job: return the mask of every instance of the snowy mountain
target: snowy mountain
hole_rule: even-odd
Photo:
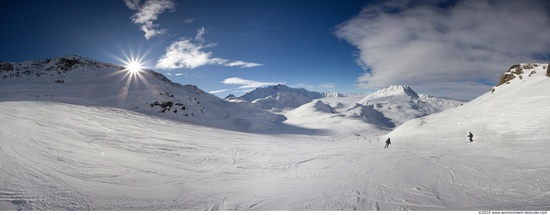
[[[301,94],[290,92],[277,92],[279,93],[263,98],[259,98],[252,101],[253,104],[256,104],[265,109],[278,109],[295,108],[312,101],[312,99]]]
[[[337,92],[326,92],[322,93],[323,95],[323,97],[330,98],[339,98],[344,97],[346,96],[342,94]]]
[[[78,56],[66,56],[66,57],[17,63],[0,62],[0,91],[3,95],[0,100],[5,101],[19,101],[40,100],[62,102],[74,104],[115,107],[192,123],[241,130],[251,130],[264,129],[275,123],[282,121],[284,117],[269,113],[253,105],[245,103],[233,103],[223,100],[192,85],[183,85],[172,82],[163,75],[150,70],[145,70],[136,75],[132,75],[122,66],[104,63]]]
[[[234,102],[241,102],[245,101],[253,103],[258,105],[264,109],[279,111],[285,109],[293,109],[310,102],[314,99],[316,99],[324,97],[324,94],[316,92],[309,91],[305,89],[301,88],[292,88],[285,85],[279,85],[257,88],[251,91],[240,97],[226,97],[226,100]]]
[[[360,101],[358,103],[365,107],[368,107],[383,114],[386,117],[390,119],[397,126],[409,120],[435,113],[455,107],[461,103],[459,102],[451,100],[439,99],[430,95],[418,95],[411,87],[404,85],[399,86],[390,86],[379,90],[366,96]]]
[[[546,110],[550,105],[550,74],[548,64],[523,63],[513,66],[501,76],[499,84],[483,95],[457,108],[406,122],[392,132],[388,136],[403,138],[408,137],[444,137],[464,140],[469,131],[475,134],[474,139],[494,138],[494,135],[509,138],[547,136],[544,131],[550,130],[550,115]]]
[[[375,92],[370,94],[363,99],[363,101],[368,101],[380,99],[389,97],[394,96],[404,96],[409,97],[412,99],[418,99],[419,97],[417,93],[408,86],[404,85],[399,85],[401,86],[389,86],[385,88],[379,90]]]
[[[322,97],[324,96],[320,93],[316,92],[312,92],[302,88],[292,88],[285,85],[283,85],[279,84],[279,85],[270,86],[258,88],[249,92],[239,98],[241,98],[251,102],[255,100],[265,98],[271,96],[276,95],[283,92],[286,93],[298,94],[310,99],[317,99]]]
[[[349,132],[359,132],[366,129],[375,132],[375,130],[384,131],[390,130],[409,120],[430,114],[453,108],[461,104],[461,102],[448,99],[440,99],[430,95],[419,95],[408,86],[391,86],[367,95],[363,94],[351,94],[341,97],[324,97],[303,105],[284,114],[287,119],[285,123],[298,126],[321,129],[329,129],[336,127]]]

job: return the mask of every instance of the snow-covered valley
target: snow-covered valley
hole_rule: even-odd
[[[157,79],[147,79],[148,84],[132,89],[129,84],[125,93],[106,96],[132,82],[116,82],[92,89],[83,81],[92,79],[68,75],[63,83],[54,83],[59,77],[46,75],[0,80],[0,112],[0,209],[5,210],[550,210],[550,169],[549,124],[550,116],[544,109],[550,105],[549,79],[543,66],[521,65],[525,67],[525,77],[512,79],[477,99],[458,107],[405,122],[408,117],[419,115],[419,110],[432,110],[419,97],[396,106],[391,101],[397,97],[378,97],[358,103],[364,96],[315,99],[285,113],[284,117],[243,102],[227,102],[212,96],[195,87],[176,85]],[[171,100],[172,105],[150,105],[161,99]],[[389,149],[384,149],[384,142],[389,136],[393,140]],[[393,120],[386,113],[405,113]],[[474,133],[474,142],[469,142],[466,136],[468,132]],[[394,129],[384,124],[389,122],[402,125]],[[16,74],[14,69],[8,71],[4,63],[3,73]],[[77,66],[74,74],[87,74]],[[428,97],[436,102],[430,104],[448,104]],[[157,77],[152,72],[145,77]]]

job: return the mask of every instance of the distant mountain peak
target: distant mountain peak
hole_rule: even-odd
[[[450,101],[442,100],[430,95],[419,95],[410,87],[406,85],[397,85],[395,86],[388,86],[368,95],[361,100],[359,104],[379,112],[384,116],[391,119],[392,124],[386,124],[394,126],[399,125],[411,119],[427,115],[449,109],[457,106],[458,105]]]
[[[240,97],[243,99],[249,101],[253,101],[257,99],[264,98],[275,95],[281,92],[292,93],[299,94],[311,99],[315,99],[323,97],[321,93],[309,91],[305,89],[301,88],[292,88],[288,86],[280,84],[276,85],[274,85],[265,87],[257,88],[256,89],[249,92],[242,96]]]
[[[342,94],[337,92],[324,92],[323,95],[324,97],[329,98],[335,98],[346,97]]]
[[[317,92],[309,91],[305,89],[301,88],[294,88],[281,84],[277,84],[279,85],[274,85],[265,87],[257,88],[238,98],[225,98],[228,100],[239,100],[251,102],[256,104],[265,109],[280,109],[295,108],[312,101],[314,99],[318,99],[324,97],[324,94]]]
[[[372,98],[378,98],[390,96],[408,96],[412,98],[419,98],[418,94],[411,88],[409,86],[405,85],[392,85],[394,86],[389,86],[385,88],[383,88],[369,95]]]
[[[225,100],[236,98],[236,96],[232,94],[229,94],[229,95],[225,97]]]

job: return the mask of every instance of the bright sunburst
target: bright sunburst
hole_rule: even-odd
[[[140,96],[139,91],[147,89],[151,89],[148,79],[152,71],[147,70],[147,61],[144,61],[145,57],[149,51],[148,49],[142,56],[139,51],[130,50],[129,54],[122,50],[123,57],[112,55],[113,58],[121,63],[120,70],[117,71],[110,74],[109,77],[114,78],[122,82],[121,88],[118,93],[118,97],[121,102],[125,102],[128,96]]]
[[[144,68],[139,60],[130,60],[132,61],[128,61],[125,66],[128,71],[132,74],[137,74]]]

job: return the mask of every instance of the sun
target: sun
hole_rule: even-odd
[[[125,66],[127,71],[128,71],[132,74],[138,74],[143,68],[143,67],[140,61],[134,60],[130,61],[128,61]]]

